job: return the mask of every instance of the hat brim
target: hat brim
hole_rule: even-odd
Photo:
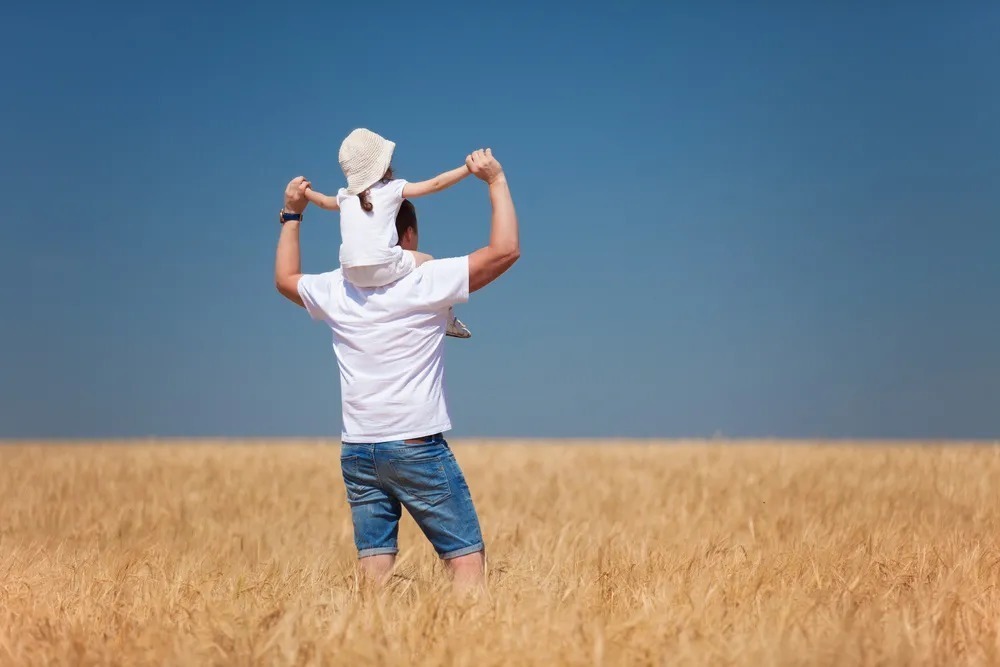
[[[392,158],[396,144],[389,140],[385,140],[383,144],[377,160],[373,162],[371,167],[363,173],[358,174],[348,185],[345,192],[349,195],[357,195],[363,192],[381,180],[391,165]]]

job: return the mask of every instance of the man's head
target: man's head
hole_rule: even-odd
[[[397,215],[395,223],[398,237],[398,245],[405,250],[414,251],[418,250],[418,232],[416,211],[414,205],[408,200],[404,199]]]

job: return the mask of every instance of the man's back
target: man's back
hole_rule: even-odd
[[[298,285],[299,295],[312,317],[327,322],[333,333],[333,345],[340,372],[343,409],[343,441],[348,442],[380,442],[412,438],[449,430],[451,426],[444,393],[444,342],[449,307],[469,300],[469,264],[467,256],[429,262],[397,282],[382,288],[360,288],[344,280],[340,270],[318,275],[302,275]]]

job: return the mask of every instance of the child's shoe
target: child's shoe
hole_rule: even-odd
[[[453,309],[449,309],[449,323],[447,329],[446,335],[450,337],[461,338],[470,338],[472,334],[469,330],[454,314]]]

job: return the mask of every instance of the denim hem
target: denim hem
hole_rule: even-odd
[[[379,555],[393,554],[393,555],[398,553],[398,547],[378,547],[376,548],[372,548],[362,549],[358,551],[358,558],[362,558]]]
[[[484,546],[483,542],[478,542],[477,544],[448,552],[438,555],[443,560],[448,560],[467,555],[479,552],[484,551]]]

